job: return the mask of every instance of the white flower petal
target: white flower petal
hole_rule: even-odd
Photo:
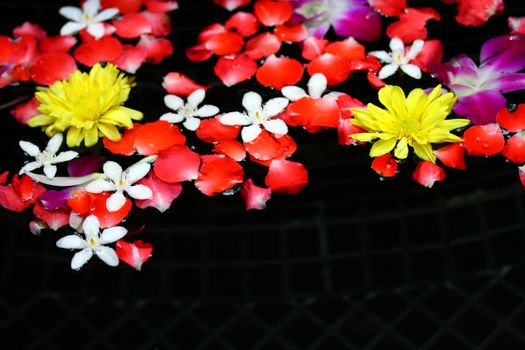
[[[390,63],[393,61],[391,54],[385,51],[372,51],[368,53],[368,54],[377,58],[381,61],[383,62]]]
[[[78,155],[78,153],[74,151],[64,151],[66,152],[62,152],[56,156],[52,159],[51,163],[60,163],[69,161],[77,157]]]
[[[108,161],[104,163],[103,167],[103,171],[106,176],[111,180],[116,183],[121,179],[123,170],[121,166],[117,163],[113,161]]]
[[[411,77],[415,79],[420,79],[422,75],[421,69],[417,66],[413,64],[406,64],[400,66],[401,70]]]
[[[252,125],[244,127],[241,132],[241,136],[243,141],[246,142],[250,142],[254,140],[259,136],[262,131],[261,127],[259,125],[255,124],[256,125]]]
[[[68,22],[62,26],[60,30],[60,35],[64,36],[67,35],[71,35],[76,33],[80,31],[86,27],[87,26],[83,23],[72,22]]]
[[[422,50],[424,45],[424,41],[418,39],[413,42],[409,50],[409,51],[405,57],[405,60],[408,64],[408,62],[416,57]]]
[[[379,79],[383,79],[387,78],[391,76],[397,71],[399,66],[395,64],[388,64],[384,66],[381,69],[378,74]]]
[[[23,174],[27,172],[30,172],[41,167],[43,165],[39,162],[34,161],[26,164],[20,169],[19,174],[19,175]]]
[[[74,270],[78,270],[90,260],[93,255],[93,251],[89,248],[85,248],[74,255],[72,260],[71,263],[71,268]]]
[[[396,54],[400,54],[404,56],[404,45],[403,41],[399,38],[397,37],[393,37],[395,38],[392,38],[389,45],[391,50],[394,55]]]
[[[316,73],[309,79],[308,86],[309,95],[313,98],[320,98],[327,87],[327,80],[325,76],[321,73]]]
[[[190,94],[187,99],[189,105],[194,109],[196,109],[199,104],[204,100],[205,96],[205,90],[203,89],[197,89]]]
[[[89,239],[93,237],[97,237],[98,239],[98,235],[100,230],[100,224],[98,218],[94,215],[89,215],[84,221],[82,225],[82,228],[85,235],[87,239]]]
[[[262,98],[258,93],[254,92],[249,92],[245,93],[242,100],[242,104],[246,111],[251,112],[255,112],[261,110],[262,106]]]
[[[100,237],[100,243],[104,245],[107,244],[115,242],[120,239],[124,237],[127,233],[128,232],[126,228],[119,226],[108,228],[104,230],[103,231]]]
[[[84,2],[82,8],[84,12],[85,13],[89,14],[91,18],[95,17],[98,12],[100,8],[100,0],[88,0]]]
[[[287,98],[277,97],[279,98],[275,98],[268,100],[264,106],[263,113],[265,117],[269,118],[274,116],[282,112],[287,106],[289,102]]]
[[[87,32],[96,39],[99,39],[103,37],[105,33],[105,28],[103,23],[92,23],[87,26]]]
[[[187,117],[185,122],[183,124],[186,129],[192,131],[196,131],[200,124],[200,119],[193,117]]]
[[[106,201],[106,208],[111,212],[115,212],[119,210],[125,205],[126,199],[122,192],[121,191],[117,191],[109,197]]]
[[[167,107],[175,111],[176,111],[181,108],[184,104],[184,100],[181,98],[175,95],[166,95],[164,98],[164,102]]]
[[[280,135],[287,134],[288,130],[288,128],[286,124],[283,120],[279,119],[274,119],[270,120],[264,121],[262,123],[265,129],[270,132]]]
[[[301,88],[296,86],[286,86],[281,89],[281,94],[291,101],[296,101],[308,96],[304,89]]]
[[[82,249],[86,248],[86,241],[80,237],[76,235],[69,235],[64,237],[63,237],[56,242],[56,246],[60,248],[67,249]]]
[[[43,171],[47,178],[51,179],[54,178],[57,172],[57,167],[54,165],[49,164],[45,164],[44,167]]]
[[[100,179],[97,179],[87,184],[86,189],[87,192],[94,193],[111,192],[117,190],[116,186],[112,183],[108,181]]]
[[[224,125],[228,125],[232,126],[237,125],[248,125],[252,123],[251,119],[245,114],[244,113],[236,112],[231,112],[222,115],[218,118],[220,123]]]
[[[131,165],[125,172],[126,182],[127,185],[130,185],[136,182],[146,176],[151,168],[150,164],[146,162],[142,162]]]
[[[118,265],[119,261],[118,257],[116,253],[112,248],[104,246],[99,246],[94,249],[95,254],[104,262],[108,265],[113,267]]]
[[[59,14],[68,19],[75,22],[82,22],[83,20],[83,13],[81,9],[77,7],[69,6],[64,6],[66,7],[61,7],[59,10]]]
[[[49,140],[47,146],[46,145],[46,150],[48,153],[53,155],[56,154],[62,144],[63,140],[63,135],[61,134],[56,134]]]
[[[83,222],[83,218],[78,214],[77,214],[72,211],[71,211],[69,219],[69,226],[75,230],[80,233],[82,233],[82,228],[81,226]]]
[[[40,154],[40,150],[39,147],[32,143],[27,141],[19,141],[19,145],[23,151],[32,157],[36,157]]]
[[[135,185],[128,188],[126,192],[130,195],[129,196],[135,199],[142,200],[148,199],[152,197],[152,192],[150,188],[144,185],[138,184],[140,185]]]
[[[163,114],[160,118],[160,120],[163,120],[173,124],[178,123],[184,120],[185,118],[185,116],[180,114],[176,114],[171,112],[170,112]]]
[[[93,21],[98,22],[102,22],[110,19],[117,15],[119,12],[120,11],[116,8],[108,8],[102,11],[94,17]]]
[[[215,115],[219,113],[219,108],[213,105],[205,105],[201,107],[194,113],[194,116],[205,117],[210,117]]]

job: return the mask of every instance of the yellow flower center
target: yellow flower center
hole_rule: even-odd
[[[89,245],[91,249],[94,249],[97,245],[97,243],[95,239],[94,238],[90,238],[89,241]]]
[[[398,120],[396,125],[395,127],[398,131],[399,136],[406,137],[410,138],[420,130],[421,130],[421,124],[418,119],[419,118],[413,117],[407,117]]]

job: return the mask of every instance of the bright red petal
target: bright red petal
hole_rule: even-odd
[[[146,60],[151,61],[155,64],[157,64],[165,58],[172,55],[174,50],[171,41],[167,39],[163,38],[157,38],[147,35],[143,35],[136,46],[143,48],[146,52]]]
[[[240,126],[228,126],[223,124],[219,122],[217,118],[208,118],[202,120],[196,132],[196,136],[201,140],[205,142],[212,143],[216,143],[224,139],[235,139],[238,135],[240,130]]]
[[[0,186],[6,185],[5,184],[7,181],[9,176],[9,172],[7,171],[2,172],[4,173],[0,173]]]
[[[41,55],[31,68],[32,76],[32,80],[36,83],[42,85],[50,85],[59,80],[67,79],[77,68],[74,58],[66,52],[48,52]]]
[[[139,69],[146,59],[147,53],[143,48],[137,47],[130,45],[123,45],[123,52],[121,56],[113,62],[120,69],[129,73],[134,74]]]
[[[463,135],[465,148],[467,149],[469,155],[474,156],[492,156],[501,152],[504,148],[505,140],[500,128],[497,124],[493,123],[494,124],[478,125],[472,126],[465,131]]]
[[[33,208],[33,214],[38,218],[42,220],[46,223],[48,227],[55,231],[56,231],[60,228],[65,226],[69,224],[70,211],[65,210],[61,209],[49,210],[45,209],[43,205],[38,201]]]
[[[266,208],[266,203],[271,197],[271,190],[266,188],[260,187],[255,185],[251,179],[245,181],[241,190],[241,196],[245,204],[246,210],[254,209],[261,210]]]
[[[205,48],[211,51],[215,54],[221,56],[232,54],[239,52],[244,44],[244,41],[241,35],[234,32],[224,32],[213,36],[209,40],[205,42]]]
[[[286,1],[260,0],[257,0],[254,5],[254,13],[261,23],[266,26],[274,26],[283,24],[290,19],[293,13],[293,8],[291,4]]]
[[[103,139],[103,143],[105,148],[114,154],[126,155],[127,156],[134,154],[136,150],[134,146],[135,138],[136,133],[141,126],[142,128],[142,124],[134,123],[133,129],[127,129],[122,135],[120,141],[112,141],[105,137]]]
[[[16,120],[22,124],[27,124],[28,120],[35,116],[39,114],[38,109],[40,103],[37,99],[33,97],[28,101],[18,105],[16,108],[10,111],[12,115],[16,118]]]
[[[205,43],[213,37],[217,35],[222,33],[227,32],[225,26],[219,23],[214,23],[202,29],[200,33],[199,32],[198,41],[200,43]]]
[[[303,74],[303,67],[299,61],[290,58],[270,56],[266,60],[264,64],[258,69],[256,75],[257,81],[263,85],[275,88],[281,90],[284,86],[295,85],[301,78]]]
[[[480,26],[487,22],[491,17],[504,11],[504,5],[503,0],[462,0],[458,2],[458,13],[455,17],[458,23],[468,26]]]
[[[32,202],[22,200],[11,184],[5,186],[0,186],[0,206],[8,210],[18,212],[22,212],[34,203],[30,203]]]
[[[293,26],[281,25],[277,26],[274,31],[275,36],[282,42],[301,42],[307,38],[308,32],[306,28],[302,24],[298,24]]]
[[[426,187],[431,188],[436,181],[443,181],[445,178],[445,171],[441,167],[437,165],[427,161],[422,161],[424,162],[419,163],[412,175],[413,179],[420,184]]]
[[[138,12],[142,6],[143,0],[101,0],[102,7],[105,8],[109,8],[113,7],[119,9],[119,12],[124,14]]]
[[[71,197],[66,200],[67,206],[75,213],[83,217],[87,216],[90,210],[92,201],[93,199],[93,195],[85,191],[78,190],[73,192]]]
[[[385,86],[386,84],[374,73],[376,72],[369,71],[367,74],[367,79],[369,83],[374,89],[378,90]]]
[[[47,34],[44,29],[40,26],[29,22],[24,22],[23,24],[17,27],[13,30],[13,35],[16,39],[17,38],[24,36],[30,36],[36,39],[36,40],[40,40],[44,39],[47,35]]]
[[[391,177],[395,176],[397,172],[398,166],[397,160],[390,154],[385,154],[375,158],[372,162],[371,168],[378,174],[383,177]]]
[[[39,42],[39,48],[42,53],[47,52],[55,52],[59,51],[63,52],[67,52],[76,45],[77,41],[76,37],[69,35],[64,36],[59,36],[47,37],[43,39]]]
[[[173,1],[149,0],[144,0],[146,7],[149,12],[158,13],[164,13],[172,11],[178,9],[178,5],[177,1]]]
[[[261,33],[247,41],[245,50],[245,54],[249,57],[255,60],[270,56],[277,53],[281,47],[281,43],[276,36],[270,33],[266,32],[265,33]]]
[[[99,220],[101,228],[105,228],[112,227],[117,225],[126,218],[131,210],[132,206],[132,202],[128,198],[122,208],[115,212],[110,212],[107,210],[106,203],[107,200],[111,194],[109,193],[101,193],[99,194],[89,194],[91,200],[90,209],[87,216],[91,215],[95,215]]]
[[[242,36],[244,37],[248,37],[256,34],[259,28],[259,24],[256,17],[253,14],[245,12],[237,12],[228,19],[225,24],[225,28],[230,31],[234,30]]]
[[[364,46],[357,42],[354,38],[351,37],[345,40],[333,42],[327,46],[325,52],[351,60],[360,60],[365,59],[366,55]]]
[[[100,39],[87,41],[83,43],[75,49],[74,56],[77,61],[85,65],[90,67],[99,62],[112,62],[118,58],[123,52],[123,47],[119,40],[110,36],[105,36]]]
[[[264,165],[268,165],[272,160],[279,159],[283,159],[291,156],[296,150],[297,146],[293,139],[287,134],[278,138],[265,130],[263,130],[259,136],[254,140],[248,143],[244,143],[244,147],[253,159]]]
[[[126,263],[134,268],[138,271],[140,271],[144,263],[152,256],[153,246],[140,240],[135,241],[131,243],[127,242],[123,240],[118,240],[116,244],[115,250],[120,260]]]
[[[327,53],[326,53],[312,60],[308,66],[308,74],[313,75],[316,73],[320,73],[324,74],[327,79],[329,85],[336,85],[343,82],[347,79],[350,74],[350,65],[347,59]]]
[[[34,182],[30,176],[24,175],[21,176],[15,175],[11,182],[15,190],[20,197],[22,201],[34,203],[46,190],[43,186],[38,183]]]
[[[231,86],[249,79],[257,72],[257,64],[255,61],[244,54],[240,54],[238,55],[231,55],[220,57],[214,68],[215,73],[225,85],[229,87]]]
[[[368,0],[369,5],[372,7],[378,12],[386,16],[391,16],[395,17],[399,16],[402,12],[407,6],[406,0]]]
[[[440,14],[431,8],[407,8],[399,17],[399,21],[392,23],[388,27],[386,32],[389,38],[398,37],[405,43],[411,43],[416,39],[426,40],[428,34],[426,26],[426,22],[431,19],[439,21],[440,19]]]
[[[194,81],[188,77],[178,72],[170,72],[164,77],[162,85],[165,90],[170,94],[186,97],[194,91],[198,89],[208,89],[208,86],[198,84]]]
[[[410,62],[413,64],[415,64],[420,67],[423,71],[427,72],[431,72],[432,68],[430,68],[436,64],[441,62],[443,57],[443,48],[440,40],[435,39],[426,41],[425,42],[422,50],[415,59]]]
[[[160,152],[156,161],[155,160],[154,169],[155,175],[162,180],[169,183],[176,183],[196,179],[199,175],[200,158],[199,154],[192,151],[185,145],[176,145],[168,149]]]
[[[460,143],[455,143],[442,147],[434,151],[434,153],[436,156],[445,166],[462,170],[466,169],[465,155],[466,151],[464,146]]]
[[[358,127],[351,123],[349,119],[345,119],[341,118],[339,122],[338,129],[338,140],[339,144],[344,145],[355,145],[361,143],[350,136],[357,133],[365,132],[364,130]]]
[[[151,30],[150,35],[155,36],[167,36],[170,34],[172,25],[170,16],[164,13],[141,12],[148,19]]]
[[[330,127],[335,128],[339,126],[340,112],[339,107],[336,101],[330,97],[314,99],[309,97],[305,97],[292,103],[289,109],[290,118],[292,118],[297,125],[312,127]]]
[[[214,152],[226,155],[227,156],[238,162],[240,162],[244,160],[246,156],[246,151],[241,143],[233,139],[223,139],[217,143],[212,151]]]
[[[518,132],[525,129],[525,104],[519,104],[516,109],[511,112],[506,108],[501,109],[497,114],[496,119],[497,123],[503,128],[510,132]]]
[[[282,193],[295,194],[301,191],[305,187],[308,182],[308,173],[305,167],[301,163],[284,160],[273,160],[271,163],[267,174],[265,178],[265,183],[273,192]]]
[[[215,3],[220,6],[230,11],[232,11],[237,8],[244,6],[250,3],[252,1],[250,0],[214,0]]]
[[[205,61],[209,59],[213,56],[213,52],[210,50],[206,48],[205,44],[201,43],[187,49],[186,50],[185,52],[188,59],[193,62],[201,62]]]
[[[182,187],[180,183],[168,183],[161,180],[152,172],[150,172],[147,178],[143,178],[138,183],[146,186],[150,188],[152,192],[152,198],[145,200],[135,200],[135,204],[142,209],[149,207],[155,208],[161,212],[164,212],[169,209],[172,203],[180,194],[182,190]]]
[[[226,191],[243,182],[244,174],[243,168],[235,161],[223,155],[205,155],[201,157],[202,159],[202,164],[199,173],[198,178],[195,182],[195,186],[204,194],[210,196]]]
[[[150,33],[152,29],[150,23],[148,19],[144,14],[140,13],[129,13],[131,14],[126,14],[113,21],[112,23],[116,30],[115,34],[122,38],[128,39],[140,37],[141,35]]]
[[[320,56],[323,54],[326,47],[329,43],[328,40],[311,36],[303,41],[302,53],[302,57],[307,60],[311,60]]]
[[[524,133],[520,132],[508,139],[502,152],[503,156],[504,156],[509,160],[515,163],[520,164],[525,163],[525,138]]]
[[[162,151],[170,148],[175,145],[184,145],[186,140],[185,136],[180,131],[178,127],[160,119],[159,121],[144,124],[135,132],[134,147],[138,153],[147,156],[157,154]]]

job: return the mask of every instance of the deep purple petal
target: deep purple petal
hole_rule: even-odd
[[[485,42],[482,47],[480,55],[481,63],[481,67],[490,67],[494,71],[500,73],[511,73],[516,72],[525,68],[525,36],[521,35],[506,35],[493,38]]]
[[[95,172],[99,172],[102,168],[105,158],[101,156],[88,155],[84,155],[80,157],[73,160],[69,162],[68,167],[68,172],[70,176],[75,177],[79,177],[91,174]]]
[[[368,41],[375,41],[381,38],[382,32],[382,27],[380,15],[371,8],[366,6],[362,7],[357,7],[343,13],[336,18],[332,18],[332,24],[336,33],[341,36],[347,37],[351,36],[359,40]]]
[[[59,191],[53,190],[48,190],[41,195],[39,199],[43,206],[48,210],[62,209],[69,210],[69,209],[66,203],[67,199],[71,198],[74,188],[67,188]]]
[[[512,74],[508,74],[504,76],[498,78],[491,81],[486,84],[486,88],[501,91],[499,92],[505,93],[525,89],[525,73],[514,73]]]
[[[465,117],[472,121],[473,124],[486,124],[495,122],[497,112],[502,108],[506,106],[506,101],[502,94],[494,90],[490,90],[488,91],[483,91],[473,95],[464,97],[459,99],[454,108],[454,112],[460,116]]]

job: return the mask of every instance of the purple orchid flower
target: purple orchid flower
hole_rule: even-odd
[[[304,24],[315,37],[323,37],[332,25],[337,35],[345,37],[353,37],[360,40],[367,41],[374,41],[380,39],[382,31],[380,15],[368,5],[367,0],[289,0],[295,10],[295,20]]]
[[[525,68],[525,36],[519,35],[506,35],[493,38],[485,42],[481,48],[479,68],[472,59],[465,55],[457,56],[445,64],[440,64],[434,67],[434,73],[437,78],[458,96],[458,101],[454,108],[454,112],[469,119],[475,124],[486,124],[495,122],[497,112],[506,105],[506,98],[501,94],[519,90],[525,89],[525,73],[516,73]]]

